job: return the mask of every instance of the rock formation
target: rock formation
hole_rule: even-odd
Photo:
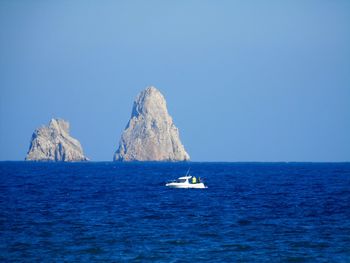
[[[82,148],[80,142],[69,135],[69,122],[59,119],[52,119],[49,124],[49,126],[44,126],[39,128],[35,130],[32,136],[30,147],[25,160],[30,161],[64,161],[68,162],[75,161],[86,161],[89,159],[84,156]]]
[[[185,150],[180,140],[178,130],[175,126],[171,117],[168,113],[165,99],[161,93],[154,87],[148,87],[138,95],[134,103],[131,117],[121,137],[119,147],[114,156],[114,161],[185,161],[189,160],[189,156]]]

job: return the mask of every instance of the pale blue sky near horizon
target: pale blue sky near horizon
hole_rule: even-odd
[[[23,160],[27,152],[31,136],[35,128],[48,123],[51,118],[58,117],[68,120],[71,125],[71,134],[80,141],[87,156],[94,161],[111,161],[121,135],[131,114],[132,104],[137,94],[148,85],[154,85],[162,92],[168,102],[168,109],[180,131],[180,137],[193,161],[350,161],[350,1],[101,1],[4,1],[0,5],[0,160]]]

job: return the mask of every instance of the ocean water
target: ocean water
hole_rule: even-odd
[[[0,262],[7,262],[350,262],[350,164],[304,163],[106,163],[48,163],[0,162]],[[164,186],[166,181],[184,175],[190,166],[191,173],[204,179],[209,189],[169,189]]]

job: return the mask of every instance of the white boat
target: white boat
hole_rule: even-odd
[[[200,182],[200,180],[192,176],[182,176],[184,177],[179,177],[177,180],[167,183],[166,184],[167,187],[174,188],[192,188],[201,189],[206,188],[208,187],[203,184],[205,183]],[[195,182],[194,183],[192,178],[195,178]]]

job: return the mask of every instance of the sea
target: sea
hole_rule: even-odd
[[[0,162],[0,262],[235,262],[350,262],[350,163],[202,163],[198,162],[170,163],[128,163],[106,162],[66,163]],[[208,189],[170,189],[164,186],[167,181],[185,175],[189,168],[192,175],[199,177],[206,183]]]

